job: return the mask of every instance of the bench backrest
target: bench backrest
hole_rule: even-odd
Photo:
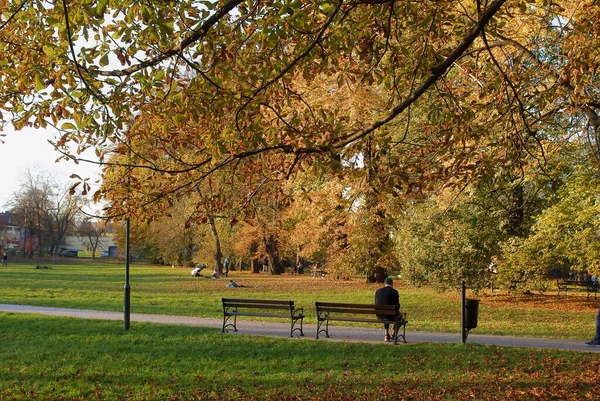
[[[399,314],[399,305],[386,305],[364,304],[336,303],[320,302],[315,302],[317,312],[342,313],[345,314],[362,314],[388,316],[394,316]]]
[[[578,285],[582,286],[593,285],[593,281],[591,279],[589,280],[575,280],[563,278],[561,279],[557,279],[557,283],[559,286],[562,285]]]
[[[294,301],[288,300],[271,300],[249,299],[227,298],[222,298],[223,308],[240,307],[262,309],[280,309],[287,310],[294,309]]]

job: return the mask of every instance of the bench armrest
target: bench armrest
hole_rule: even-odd
[[[292,311],[293,315],[303,315],[304,308],[294,308]]]

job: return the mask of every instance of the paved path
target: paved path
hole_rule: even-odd
[[[600,352],[600,347],[585,346],[584,341],[576,340],[564,340],[514,337],[504,336],[482,335],[470,333],[466,342],[490,345],[547,349],[556,349],[583,352]],[[0,311],[16,313],[30,313],[91,319],[112,320],[123,320],[124,314],[120,312],[114,312],[60,308],[5,304],[0,304]],[[221,329],[222,319],[131,313],[130,322],[143,322],[163,324],[210,327]],[[238,332],[231,334],[244,335],[257,335],[279,337],[289,337],[289,324],[283,323],[249,321],[241,319],[238,322]],[[322,341],[382,342],[382,331],[375,328],[356,328],[346,327],[338,329],[330,325],[330,332],[331,338]],[[456,333],[447,333],[416,331],[406,331],[407,343],[430,342],[460,343],[460,335],[458,327]],[[305,339],[314,339],[316,331],[316,325],[304,324]]]

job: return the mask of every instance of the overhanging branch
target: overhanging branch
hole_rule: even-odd
[[[205,36],[209,30],[223,18],[227,14],[245,0],[230,0],[218,10],[210,17],[198,28],[189,36],[184,39],[177,45],[165,51],[159,56],[146,60],[122,70],[100,71],[91,70],[90,73],[94,73],[100,76],[106,76],[119,77],[128,76],[146,68],[156,66],[165,60],[178,55],[185,49]]]
[[[496,0],[480,15],[479,19],[468,34],[463,39],[459,45],[442,63],[432,69],[429,78],[420,86],[413,91],[404,101],[394,108],[382,119],[374,122],[368,127],[336,142],[331,145],[332,148],[338,149],[342,148],[363,137],[366,136],[394,119],[415,102],[448,71],[452,64],[462,56],[480,34],[491,19],[500,9],[507,0]]]

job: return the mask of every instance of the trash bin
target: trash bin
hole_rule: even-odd
[[[465,329],[469,330],[477,327],[478,319],[478,312],[479,300],[471,299],[466,299],[465,304]]]

